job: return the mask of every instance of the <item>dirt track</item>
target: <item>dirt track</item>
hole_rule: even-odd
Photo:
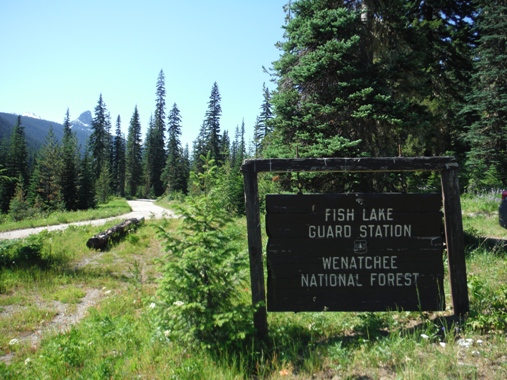
[[[101,225],[110,220],[119,219],[139,218],[143,217],[146,219],[157,219],[165,217],[174,217],[174,213],[170,210],[155,205],[153,200],[148,200],[140,199],[142,200],[128,201],[128,203],[132,210],[131,212],[123,215],[103,219],[93,220],[64,224],[26,229],[4,232],[0,233],[0,240],[5,239],[14,239],[23,238],[33,234],[37,234],[44,230],[52,231],[55,230],[62,230],[66,228],[70,225],[85,225],[89,224],[94,225]]]

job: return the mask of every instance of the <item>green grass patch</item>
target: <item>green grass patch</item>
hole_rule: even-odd
[[[47,266],[6,266],[0,269],[0,355],[13,354],[9,364],[0,363],[0,379],[36,378],[96,378],[231,379],[318,379],[333,378],[356,379],[446,379],[507,378],[507,342],[504,335],[507,330],[507,268],[506,251],[500,247],[494,249],[485,244],[467,245],[467,259],[468,285],[471,310],[467,319],[459,323],[451,318],[452,311],[437,312],[327,313],[268,313],[269,341],[263,345],[257,345],[248,340],[233,350],[218,342],[214,350],[203,349],[200,345],[187,345],[171,340],[171,333],[159,328],[157,308],[165,307],[156,296],[161,276],[160,265],[170,258],[162,258],[165,252],[155,234],[155,224],[174,231],[181,220],[149,220],[133,234],[104,252],[89,251],[85,245],[87,238],[106,227],[72,227],[67,230],[43,235],[39,253]],[[498,230],[496,213],[499,201],[488,194],[475,198],[468,195],[462,202],[465,230],[469,236],[479,242],[506,230]],[[71,312],[81,305],[84,295],[92,289],[99,295],[80,322],[64,333],[46,333],[37,349],[31,349],[29,344],[10,345],[11,339],[21,339],[43,327],[56,315],[51,305],[57,300],[66,304]],[[242,233],[232,244],[239,250],[246,250],[246,233]],[[248,289],[236,289],[242,300],[251,297]],[[246,232],[245,219],[238,219],[236,228]],[[447,305],[451,305],[447,277],[445,277]]]
[[[97,208],[88,210],[65,212],[54,212],[47,215],[40,215],[36,218],[19,221],[12,221],[5,219],[0,225],[0,232],[18,229],[32,228],[36,227],[69,223],[88,220],[93,220],[117,216],[130,212],[132,210],[124,198],[114,198],[105,204],[99,204]]]
[[[75,304],[80,302],[82,298],[87,294],[82,288],[71,286],[68,287],[64,287],[57,290],[52,294],[54,300],[59,301],[63,303],[70,304]]]

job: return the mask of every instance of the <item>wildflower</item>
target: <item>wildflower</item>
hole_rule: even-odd
[[[429,336],[425,334],[421,334],[420,336],[424,339],[429,339]]]
[[[184,305],[184,302],[180,301],[177,301],[172,304],[175,306],[180,306]]]
[[[154,307],[155,309],[156,305],[153,301],[151,304],[150,302],[149,308],[153,309]]]
[[[164,335],[166,338],[169,337],[169,336],[171,332],[171,330],[165,330],[164,333]]]
[[[25,359],[24,363],[25,365],[29,365],[31,363],[31,359],[30,358],[26,358],[28,359]]]
[[[465,347],[467,348],[471,346],[474,342],[474,340],[472,339],[464,339],[462,338],[458,340],[457,344],[461,347]]]
[[[9,341],[9,346],[11,346],[19,344],[20,341],[18,340],[20,339],[14,338]]]

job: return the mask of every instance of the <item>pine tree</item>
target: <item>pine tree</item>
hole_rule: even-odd
[[[256,120],[256,123],[254,127],[254,134],[255,152],[256,156],[260,156],[262,152],[265,142],[266,137],[271,133],[273,129],[270,124],[273,117],[273,114],[271,102],[271,94],[269,90],[263,82],[263,101],[260,109],[261,111],[259,115]]]
[[[80,163],[80,171],[78,181],[78,199],[77,208],[81,210],[85,210],[91,208],[95,208],[97,204],[97,200],[95,192],[95,181],[93,169],[93,162],[91,157],[90,150],[89,146],[86,146],[84,152],[83,157]]]
[[[80,153],[76,136],[71,129],[69,109],[67,110],[63,125],[62,154],[62,168],[60,182],[62,197],[66,210],[76,210],[78,201],[78,186]]]
[[[153,141],[155,138],[156,133],[153,115],[150,115],[149,123],[142,149],[142,158],[144,181],[143,186],[142,193],[144,197],[155,197],[155,194],[153,185],[154,169],[152,163],[154,156],[153,149],[154,151],[154,145]]]
[[[473,0],[460,0],[452,1],[428,0],[407,6],[410,28],[404,27],[405,36],[411,32],[407,39],[410,43],[410,48],[418,58],[413,60],[405,60],[405,66],[410,65],[411,73],[405,77],[412,81],[413,94],[431,117],[430,122],[422,137],[425,141],[425,154],[440,155],[450,152],[461,157],[467,147],[463,143],[461,137],[464,132],[464,126],[470,123],[465,114],[459,111],[467,104],[466,97],[470,90],[472,69],[472,48],[476,43],[473,28],[475,15]],[[398,78],[404,73],[398,70]]]
[[[146,173],[149,177],[150,192],[153,192],[152,196],[158,197],[163,194],[164,190],[162,175],[166,160],[165,143],[164,139],[165,127],[165,79],[163,71],[161,70],[158,77],[156,88],[156,103],[155,114],[153,122],[150,126],[146,140],[146,162],[147,168]]]
[[[221,149],[220,156],[221,156],[224,163],[229,162],[230,162],[231,158],[231,148],[232,150],[229,134],[227,130],[224,130],[220,139],[221,143]]]
[[[102,97],[101,93],[95,110],[95,115],[92,124],[92,133],[90,136],[90,149],[91,153],[94,178],[96,181],[100,177],[102,169],[109,168],[111,164],[111,136],[110,132],[111,126],[110,117]]]
[[[116,123],[116,127],[113,148],[113,154],[112,175],[114,187],[114,192],[121,197],[125,196],[125,170],[126,165],[125,158],[125,140],[121,130],[121,119],[119,114]]]
[[[1,211],[5,213],[8,211],[10,200],[14,195],[18,182],[21,181],[20,185],[24,190],[27,187],[29,179],[28,156],[28,152],[24,127],[21,122],[21,116],[18,116],[17,121],[11,133],[6,160],[6,168],[5,175],[11,178],[18,179],[11,181],[2,181],[0,188],[0,199]]]
[[[139,114],[136,106],[129,125],[126,150],[126,161],[125,174],[126,192],[127,196],[132,197],[137,196],[138,188],[142,183],[143,179],[142,150],[141,127]]]
[[[37,154],[37,159],[35,165],[34,175],[32,177],[32,182],[30,188],[31,190],[30,199],[40,198],[42,202],[44,209],[50,211],[58,210],[63,208],[63,198],[61,184],[61,179],[63,164],[62,152],[61,147],[57,140],[51,126],[42,147]]]
[[[217,83],[215,82],[212,87],[212,88],[208,104],[208,108],[205,115],[205,138],[207,149],[211,154],[211,158],[220,166],[223,162],[223,158],[221,155],[222,150],[221,147],[220,120],[221,114],[222,112],[220,103],[221,99]]]
[[[483,0],[478,2],[480,13],[477,19],[476,29],[479,37],[474,63],[476,72],[473,77],[473,90],[468,98],[468,106],[466,111],[476,117],[476,121],[469,125],[466,138],[471,147],[468,160],[468,164],[472,172],[471,185],[482,186],[497,186],[500,181],[503,187],[507,186],[507,79],[505,75],[507,56],[507,25],[505,21],[507,14],[507,4],[506,0],[493,2]],[[498,183],[484,183],[488,172],[493,174]]]
[[[203,163],[202,157],[206,157],[207,153],[207,143],[206,128],[206,124],[204,121],[201,125],[197,138],[193,141],[192,160],[192,164],[191,168],[193,172],[200,173],[203,167],[204,161]]]
[[[175,102],[168,116],[168,134],[167,157],[166,163],[163,175],[163,181],[165,187],[169,193],[176,192],[187,193],[188,172],[185,161],[184,163],[183,151],[180,140],[181,132],[181,118],[179,110]]]

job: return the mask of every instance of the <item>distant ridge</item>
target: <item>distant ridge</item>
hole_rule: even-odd
[[[61,141],[63,134],[63,125],[57,122],[40,119],[35,115],[29,113],[25,113],[26,116],[21,115],[21,124],[25,129],[25,133],[28,147],[30,151],[36,151],[40,149],[51,126],[57,139]],[[89,113],[91,119],[91,111],[85,111],[80,117],[71,123],[73,132],[75,131],[78,143],[83,149],[92,131],[85,122]],[[9,113],[0,112],[0,141],[10,138],[11,132],[17,121],[18,115]],[[77,120],[81,121],[81,124],[77,123]],[[85,121],[81,119],[82,115]]]

